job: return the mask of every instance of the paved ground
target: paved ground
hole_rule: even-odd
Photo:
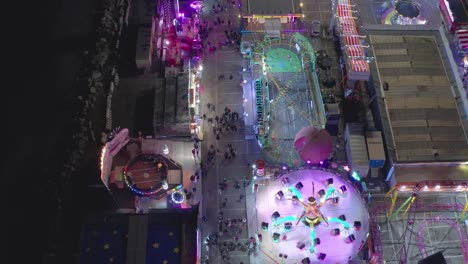
[[[245,140],[243,125],[238,124],[238,132],[223,133],[217,141],[210,125],[205,120],[204,137],[202,144],[203,153],[202,158],[205,163],[207,151],[212,143],[220,151],[207,173],[203,175],[203,192],[202,215],[208,217],[208,222],[201,225],[203,241],[210,234],[218,232],[218,215],[220,211],[224,213],[224,218],[237,219],[246,218],[246,209],[245,198],[238,202],[241,194],[245,196],[244,187],[237,191],[234,187],[236,180],[241,182],[251,173],[247,164],[255,161],[259,155],[259,150],[253,140]],[[214,54],[204,56],[202,84],[204,88],[201,98],[202,112],[209,116],[222,115],[225,107],[227,107],[243,116],[243,92],[241,82],[242,59],[238,51],[234,48],[226,47],[217,50]],[[210,263],[222,263],[217,246],[202,248],[202,256],[209,256]],[[246,253],[234,250],[230,255],[230,263],[250,263]],[[209,41],[215,43],[225,39],[224,34],[225,26],[221,28],[214,28],[209,37]],[[217,14],[222,19],[235,23],[234,30],[238,29],[237,10],[232,10],[227,13]],[[223,155],[227,148],[227,144],[231,144],[236,151],[236,158],[226,161]],[[245,243],[250,236],[244,226],[239,237],[239,242]],[[218,183],[222,183],[225,178],[227,182],[228,188],[220,194],[218,190]],[[225,234],[218,239],[222,241],[233,241],[232,236]],[[207,102],[215,105],[215,113],[210,111],[206,108]],[[206,11],[211,10],[212,0],[205,3]],[[209,21],[216,17],[212,14],[205,14],[205,18]],[[218,76],[223,73],[226,77],[223,81],[218,81]],[[227,200],[225,208],[220,208],[225,198]],[[232,81],[227,77],[233,75]]]

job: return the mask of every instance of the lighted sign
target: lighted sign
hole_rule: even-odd
[[[184,194],[182,193],[183,192],[177,191],[173,193],[172,192],[171,198],[174,203],[178,204],[182,203],[185,199]]]
[[[109,187],[108,185],[109,177],[111,173],[112,163],[112,159],[129,141],[129,133],[128,129],[124,128],[117,133],[112,140],[106,143],[102,149],[100,163],[101,173],[100,177],[105,186]]]
[[[110,145],[109,146],[108,150],[112,157],[116,155],[129,141],[129,133],[128,129],[124,128],[117,133],[112,140],[105,144],[108,145]]]
[[[447,8],[445,9],[447,9],[447,13],[448,13],[452,23],[453,21],[454,23],[454,17],[451,11],[449,2],[446,0],[444,0],[444,3]]]
[[[353,171],[351,175],[353,179],[358,180],[356,181],[361,181],[361,177],[359,175],[356,171]]]

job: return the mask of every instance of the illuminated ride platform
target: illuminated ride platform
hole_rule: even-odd
[[[168,189],[167,181],[168,171],[169,167],[165,159],[162,155],[152,154],[141,154],[129,161],[124,171],[124,180],[129,189],[137,195],[142,196],[149,196],[157,194]]]
[[[382,24],[391,25],[424,25],[428,23],[428,21],[424,13],[428,13],[422,9],[424,5],[424,1],[401,0],[397,1],[383,2],[390,6],[384,10],[381,15],[380,19]]]
[[[331,172],[320,170],[307,169],[288,173],[266,185],[260,187],[256,195],[257,225],[261,239],[260,248],[263,254],[270,259],[276,260],[280,255],[282,263],[346,263],[357,255],[367,241],[369,226],[369,214],[365,202],[362,198],[360,193],[349,181]]]
[[[315,51],[307,38],[298,33],[282,38],[272,38],[266,37],[261,41],[248,44],[244,41],[243,51],[251,56],[250,64],[252,69],[253,83],[255,91],[255,123],[254,128],[259,146],[262,148],[262,155],[270,164],[287,164],[291,166],[296,166],[302,162],[294,147],[294,139],[297,133],[304,127],[312,125],[323,128],[326,122],[325,111],[315,66]]]

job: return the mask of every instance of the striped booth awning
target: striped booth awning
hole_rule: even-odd
[[[353,60],[349,60],[350,66],[351,66],[351,70],[357,72],[368,72],[369,70],[369,65],[366,60],[351,59]]]
[[[345,48],[346,52],[349,57],[364,57],[364,51],[362,47],[358,46],[346,46]]]
[[[349,6],[347,5],[338,5],[337,8],[337,15],[340,17],[352,17],[352,12]]]
[[[364,45],[362,45],[351,7],[352,7],[350,0],[338,0],[338,3],[336,13],[338,23],[340,28],[342,45],[344,48],[345,54],[348,58],[348,76],[350,80],[367,80],[370,76],[369,65],[367,61],[362,59],[365,55]]]
[[[351,5],[350,0],[338,0],[338,5],[343,5],[350,6]]]
[[[361,42],[359,36],[355,35],[351,35],[353,36],[345,36],[344,39],[346,45],[350,45],[355,46],[361,45]]]
[[[464,51],[468,52],[468,30],[458,30],[457,32],[456,30],[456,35],[458,42],[459,48]]]
[[[354,20],[352,18],[348,17],[339,17],[338,20],[341,30],[343,34],[357,34],[357,32]]]

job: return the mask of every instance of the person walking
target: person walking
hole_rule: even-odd
[[[435,160],[439,160],[439,155],[438,150],[434,145],[432,148],[432,152],[434,156]]]

